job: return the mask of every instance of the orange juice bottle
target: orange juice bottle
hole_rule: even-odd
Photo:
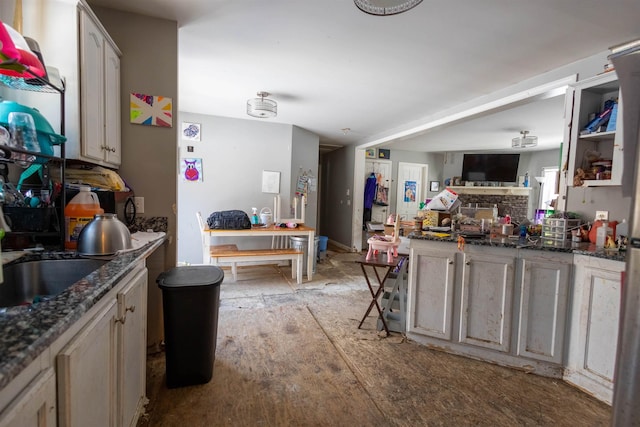
[[[66,206],[64,211],[65,219],[65,249],[69,250],[73,250],[77,249],[77,243],[80,232],[85,225],[93,219],[95,214],[101,214],[105,211],[100,207],[99,200],[96,194],[90,191],[90,187],[79,187],[79,193],[73,197]]]

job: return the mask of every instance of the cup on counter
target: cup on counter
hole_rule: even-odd
[[[33,118],[30,114],[21,112],[9,112],[8,117],[9,131],[11,135],[11,140],[10,145],[13,147],[34,152],[40,152],[40,146],[37,137],[35,124]]]

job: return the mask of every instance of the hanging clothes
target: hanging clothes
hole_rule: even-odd
[[[363,229],[365,229],[366,222],[371,221],[372,212],[372,208],[373,202],[376,194],[377,182],[376,174],[372,173],[367,178],[365,183],[364,198],[363,223]]]
[[[364,207],[370,209],[372,208],[373,203],[376,193],[377,179],[374,173],[371,173],[366,180],[364,192]]]

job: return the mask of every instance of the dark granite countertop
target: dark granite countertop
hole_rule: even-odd
[[[484,238],[465,238],[465,245],[475,245],[497,247],[520,249],[536,251],[544,251],[561,252],[592,256],[605,259],[624,262],[626,258],[626,252],[624,251],[597,249],[593,243],[556,242],[538,237],[528,238],[489,238],[488,236]],[[428,232],[421,232],[413,231],[407,237],[410,239],[436,241],[457,243],[458,238],[458,234],[453,233],[448,236],[440,237],[437,235],[446,233],[439,233],[431,234]]]
[[[146,258],[166,241],[165,234],[163,237],[152,241],[135,250],[121,253],[94,272],[77,282],[53,299],[26,306],[11,307],[0,311],[0,389],[2,389],[46,349],[75,322],[79,319],[133,269],[138,262]],[[47,259],[57,259],[78,258],[76,252],[45,252],[25,255],[10,263]]]

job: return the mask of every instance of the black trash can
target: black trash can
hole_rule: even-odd
[[[165,337],[166,381],[168,388],[173,388],[208,383],[212,378],[216,344],[220,291],[220,285],[224,277],[223,271],[215,266],[198,265],[200,266],[180,266],[160,274],[157,279],[158,286],[162,289]]]

